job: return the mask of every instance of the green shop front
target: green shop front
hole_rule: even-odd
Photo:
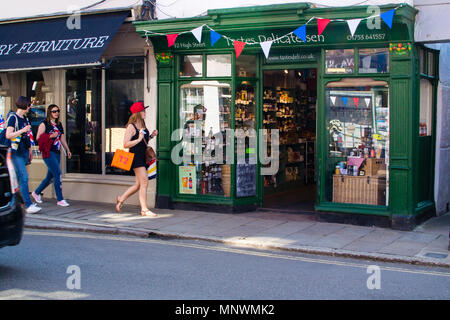
[[[410,228],[424,216],[434,211],[433,195],[435,139],[434,126],[437,73],[437,54],[413,43],[415,9],[407,5],[380,6],[380,12],[371,13],[366,6],[327,9],[313,8],[306,3],[231,9],[210,10],[206,16],[135,23],[137,31],[153,43],[157,63],[158,103],[158,184],[157,207],[216,210],[228,212],[248,211],[257,208],[294,212],[309,212],[347,219],[372,219],[396,228]]]

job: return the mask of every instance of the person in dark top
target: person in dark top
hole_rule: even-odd
[[[28,180],[29,180],[26,168],[27,163],[31,162],[32,157],[31,144],[29,136],[31,133],[31,126],[26,118],[26,114],[29,112],[31,105],[30,101],[27,97],[20,96],[16,102],[17,109],[15,113],[10,114],[6,121],[7,123],[5,137],[11,141],[11,158],[14,165],[18,180],[21,193],[23,198],[27,213],[31,213],[33,214],[38,212],[42,209],[32,202],[29,193]]]
[[[136,180],[135,184],[126,190],[124,194],[116,197],[116,210],[120,213],[123,204],[126,199],[135,193],[139,191],[139,198],[141,209],[141,216],[157,216],[147,208],[147,197],[148,177],[146,167],[148,165],[145,161],[146,155],[146,151],[149,140],[158,134],[157,130],[154,130],[151,135],[145,125],[145,110],[146,108],[142,102],[136,102],[131,106],[130,110],[132,114],[126,126],[126,130],[124,138],[124,148],[129,148],[129,152],[134,154],[133,162],[131,168],[135,174]]]
[[[62,182],[61,177],[62,175],[60,167],[61,149],[64,148],[69,159],[71,158],[71,153],[67,144],[64,133],[64,129],[59,119],[60,113],[60,108],[54,104],[50,104],[47,109],[46,119],[42,121],[38,128],[37,136],[37,140],[39,140],[43,134],[47,134],[51,142],[49,156],[43,159],[48,168],[47,175],[38,187],[32,194],[32,196],[38,204],[43,202],[40,195],[45,188],[53,181],[55,191],[57,199],[57,205],[64,207],[70,206],[69,205],[62,195]]]

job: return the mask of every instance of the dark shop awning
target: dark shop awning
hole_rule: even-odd
[[[126,12],[101,14],[60,18],[29,22],[0,25],[0,71],[9,71],[63,67],[100,64],[100,57],[126,17]]]

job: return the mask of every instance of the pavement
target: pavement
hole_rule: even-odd
[[[42,210],[39,214],[27,214],[25,222],[26,228],[124,235],[147,238],[154,237],[199,240],[223,243],[227,245],[263,249],[296,251],[311,254],[318,254],[388,262],[398,262],[411,264],[446,267],[450,267],[449,235],[450,225],[450,212],[442,216],[430,219],[412,231],[400,231],[385,228],[323,222],[316,221],[314,214],[295,214],[264,210],[237,214],[161,209],[151,209],[159,215],[155,217],[141,217],[139,207],[125,204],[120,214],[116,213],[114,204],[107,204],[69,200],[70,207],[57,207],[55,199],[43,199]]]

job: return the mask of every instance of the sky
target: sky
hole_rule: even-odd
[[[191,17],[205,14],[208,9],[215,9],[237,7],[275,4],[305,2],[315,3],[321,6],[336,6],[377,4],[398,3],[407,3],[412,4],[414,0],[312,0],[308,1],[296,0],[205,0],[156,0],[157,14],[159,19],[178,17]],[[0,6],[0,20],[6,20],[44,15],[50,15],[56,13],[69,13],[71,8],[75,6],[79,8],[83,8],[98,3],[97,9],[114,8],[141,4],[143,0],[108,0],[104,1],[96,0],[45,0],[39,2],[35,0],[14,0],[14,1],[2,0]]]

